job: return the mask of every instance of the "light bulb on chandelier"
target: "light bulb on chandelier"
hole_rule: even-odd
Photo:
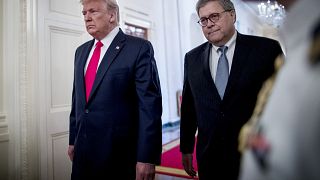
[[[267,2],[267,3],[262,2],[258,5],[259,15],[262,19],[262,20],[268,24],[278,28],[283,22],[283,21],[285,17],[285,10],[284,6],[275,1],[273,3],[269,0]]]

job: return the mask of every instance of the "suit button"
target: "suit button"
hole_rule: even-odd
[[[87,109],[85,109],[85,113],[88,114],[89,112],[89,110]]]

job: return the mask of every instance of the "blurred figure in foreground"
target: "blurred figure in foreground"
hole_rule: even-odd
[[[283,180],[287,179],[294,180],[313,180],[320,179],[320,157],[319,153],[320,149],[320,97],[319,93],[320,85],[320,12],[318,9],[320,6],[320,0],[290,0],[288,1],[278,1],[288,8],[287,18],[281,32],[286,50],[285,64],[280,70],[276,79],[269,98],[261,96],[258,102],[256,109],[267,101],[266,106],[262,112],[255,112],[257,116],[261,115],[258,121],[253,117],[241,131],[240,144],[247,146],[243,156],[240,180]],[[248,126],[251,132],[247,134],[243,131],[248,131]]]

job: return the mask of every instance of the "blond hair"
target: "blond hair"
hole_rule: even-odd
[[[106,3],[108,11],[114,11],[116,13],[117,23],[119,23],[120,19],[119,11],[119,7],[117,1],[115,0],[101,0],[99,1],[104,1]],[[83,4],[84,0],[80,0],[80,3]]]

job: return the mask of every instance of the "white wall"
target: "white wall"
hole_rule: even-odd
[[[161,43],[164,43],[166,52],[165,54],[166,56],[164,60],[164,64],[163,64],[166,69],[166,75],[167,77],[165,82],[162,82],[167,84],[168,89],[167,90],[167,99],[163,99],[168,101],[169,115],[167,122],[174,122],[179,120],[178,114],[177,95],[177,91],[182,89],[182,83],[183,79],[182,68],[183,57],[181,53],[180,30],[180,24],[178,16],[178,5],[177,0],[163,0],[163,24],[162,26],[164,30],[164,37]]]
[[[237,20],[235,24],[236,27],[239,32],[245,34],[253,35],[257,35],[261,36],[263,35],[262,30],[262,24],[252,8],[251,8],[241,0],[233,0],[234,5],[236,10]]]
[[[170,78],[167,75],[168,70],[166,65],[167,61],[167,48],[165,43],[165,39],[164,16],[164,9],[163,11],[164,5],[163,0],[152,0],[152,7],[152,12],[153,12],[151,17],[153,21],[153,25],[151,29],[152,34],[151,35],[151,41],[154,47],[155,53],[155,58],[156,58],[159,75],[161,87],[162,97],[163,110],[162,119],[162,124],[168,123],[171,119],[170,114],[169,88],[170,89],[168,82]],[[144,8],[148,9],[150,8],[146,7]]]
[[[188,3],[184,0],[178,0],[179,6],[179,11],[180,31],[180,39],[182,47],[181,48],[181,52],[184,58],[185,53],[206,41],[202,33],[201,26],[197,23],[198,19],[199,19],[195,8],[197,0],[188,0]]]
[[[3,113],[3,36],[2,38],[3,34],[3,4],[2,0],[0,0],[0,115],[2,111]]]
[[[3,53],[3,16],[4,18],[3,9],[3,2],[4,1],[0,0],[0,175],[1,179],[5,180],[8,179],[8,155],[9,151],[8,134],[8,130],[5,113],[4,112],[4,81],[4,77],[3,60],[4,62]]]

